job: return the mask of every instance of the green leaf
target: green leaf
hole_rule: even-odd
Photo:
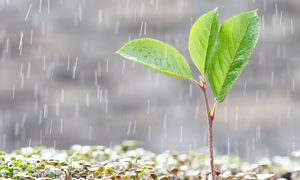
[[[193,81],[192,72],[188,63],[184,57],[173,47],[170,45],[158,40],[147,38],[142,39],[138,39],[131,41],[126,44],[120,49],[116,52],[126,58],[137,62],[147,66],[157,71],[170,76],[179,78],[188,79]]]
[[[219,20],[219,15],[217,9],[214,9],[203,15],[194,23],[191,29],[189,39],[189,52],[192,60],[202,75],[204,77],[207,71],[207,68],[210,61],[214,52],[217,37],[219,28],[218,22]]]
[[[219,32],[218,41],[218,49],[214,58],[208,70],[208,75],[210,84],[217,101],[218,102],[223,102],[233,85],[236,80],[248,62],[250,57],[259,37],[260,27],[259,19],[255,10],[243,13],[233,17],[225,21],[221,28]]]

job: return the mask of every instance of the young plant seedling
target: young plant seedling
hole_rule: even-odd
[[[218,10],[216,9],[210,11],[198,18],[191,28],[188,47],[191,58],[196,67],[200,73],[200,80],[194,79],[189,64],[186,60],[183,55],[170,45],[158,40],[147,38],[137,39],[129,42],[116,52],[126,58],[145,65],[159,72],[173,77],[185,79],[190,81],[200,88],[203,93],[205,102],[208,122],[208,137],[210,158],[210,162],[212,179],[215,180],[216,176],[214,165],[213,142],[213,125],[217,103],[223,102],[239,76],[247,64],[259,37],[260,29],[260,24],[256,10],[242,13],[227,19],[219,28],[219,17]],[[212,109],[210,107],[207,92],[207,78],[215,98]]]

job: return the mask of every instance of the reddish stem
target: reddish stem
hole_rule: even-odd
[[[213,144],[213,128],[214,112],[211,113],[210,110],[211,112],[209,105],[208,96],[206,92],[206,86],[205,82],[203,82],[199,84],[197,82],[197,84],[203,92],[205,101],[207,114],[208,128],[208,139],[209,147],[210,161],[210,165],[212,177],[212,180],[215,180],[216,178],[214,163],[214,159]]]
[[[213,119],[209,119],[208,121],[208,125],[209,143],[210,159],[210,163],[211,169],[212,179],[215,180],[215,175],[214,160],[213,144]]]

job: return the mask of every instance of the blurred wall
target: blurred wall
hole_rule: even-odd
[[[24,1],[10,0],[0,0],[0,148],[5,151],[29,145],[34,146],[42,145],[66,148],[73,144],[102,144],[107,145],[119,143],[127,139],[141,140],[146,148],[159,152],[167,149],[185,151],[192,149],[200,149],[206,147],[206,120],[202,95],[199,90],[188,82],[167,77],[117,56],[114,52],[130,39],[145,37],[157,38],[173,45],[189,59],[187,44],[189,29],[197,17],[209,10],[218,7],[222,21],[231,16],[246,10],[258,9],[262,24],[261,37],[250,62],[225,102],[218,106],[215,124],[215,147],[220,154],[237,153],[246,159],[271,154],[285,155],[300,146],[299,133],[300,102],[299,83],[300,79],[299,46],[300,34],[299,13],[300,3],[296,0],[257,0],[247,1],[233,0],[229,2],[218,0],[30,0]]]

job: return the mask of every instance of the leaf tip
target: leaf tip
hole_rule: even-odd
[[[258,16],[257,11],[258,13],[258,9],[253,9],[255,10],[248,11],[254,15],[252,16]]]

